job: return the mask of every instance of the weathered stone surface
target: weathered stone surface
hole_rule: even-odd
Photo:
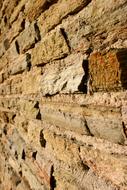
[[[41,73],[41,69],[39,68],[35,68],[33,69],[29,72],[25,74],[24,73],[22,84],[22,90],[23,94],[33,94],[38,93],[40,92],[41,84],[41,76],[42,78]]]
[[[13,39],[24,29],[25,25],[24,14],[21,12],[20,12],[17,19],[13,24],[7,35],[8,38],[11,43]]]
[[[40,43],[36,45],[34,49],[32,51],[32,65],[35,65],[44,64],[50,61],[57,59],[59,59],[68,55],[69,53],[69,48],[60,30],[59,31],[55,31],[48,36],[43,39]]]
[[[68,56],[68,57],[62,60],[53,62],[46,66],[47,68],[43,71],[42,69],[43,74],[41,80],[41,91],[43,95],[51,95],[59,93],[75,93],[81,90],[82,91],[83,90],[82,88],[84,87],[84,92],[87,92],[87,86],[86,88],[87,80],[87,74],[88,76],[87,70],[87,66],[88,68],[87,62],[84,61],[85,56],[84,58],[81,54],[74,55]]]
[[[127,71],[126,66],[127,56],[127,0],[55,0],[1,0],[0,3],[0,190],[90,190],[127,190],[126,178],[127,168],[127,116]]]
[[[43,13],[42,14],[39,19],[39,27],[41,31],[42,36],[47,32],[52,29],[61,22],[63,18],[67,17],[69,14],[73,14],[79,11],[80,10],[90,2],[90,0],[66,0],[66,4],[64,0],[63,1],[59,0],[61,1],[58,1],[58,3],[53,5],[53,6]]]
[[[97,170],[96,171],[101,177],[105,177],[108,181],[109,178],[113,184],[117,186],[116,187],[123,189],[125,189],[127,188],[126,181],[126,156],[117,155],[105,154],[105,152],[101,152],[97,150],[92,150],[92,148],[83,148],[82,146],[81,151],[81,156],[83,160],[84,158],[84,163],[86,163],[87,161],[88,165],[93,169],[93,171]],[[116,179],[114,176],[115,173]]]
[[[7,65],[8,61],[6,55],[4,56],[0,59],[0,71]]]
[[[23,11],[24,9],[25,3],[26,5],[27,0],[20,0],[19,3],[15,8],[10,18],[10,23],[13,23],[17,18],[19,14],[19,12]]]
[[[42,12],[49,8],[50,5],[55,3],[59,0],[53,0],[49,1],[45,0],[32,0],[31,2],[27,2],[26,4],[25,11],[26,15],[30,21],[32,21],[38,17]],[[34,8],[33,6],[34,4]]]
[[[25,29],[20,35],[17,39],[17,42],[19,46],[19,49],[20,53],[24,53],[25,52],[29,49],[33,47],[38,40],[40,39],[39,32],[38,28],[37,27],[36,23],[32,23],[32,24],[26,27]]]
[[[106,91],[117,90],[122,89],[120,88],[126,89],[127,78],[126,77],[126,60],[127,62],[126,50],[122,50],[120,51],[116,51],[118,52],[112,51],[110,52],[105,55],[101,55],[100,53],[95,53],[90,56],[90,62],[89,66],[90,76],[90,87],[93,92],[96,91]]]
[[[20,56],[16,59],[10,64],[9,64],[8,68],[8,72],[10,75],[14,75],[19,74],[26,70],[29,70],[31,65],[30,64],[30,54],[25,54],[27,55],[22,55]]]

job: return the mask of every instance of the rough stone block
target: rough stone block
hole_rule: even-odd
[[[35,47],[32,51],[32,65],[35,65],[44,64],[50,61],[57,59],[59,59],[65,56],[69,53],[69,48],[65,40],[63,35],[62,35],[61,31],[55,31],[47,36],[38,44]]]
[[[34,46],[36,42],[40,39],[38,27],[37,27],[36,23],[32,23],[31,25],[27,26],[19,36],[17,39],[17,42],[19,46],[19,49],[20,53],[23,53]]]
[[[32,94],[39,93],[41,88],[41,77],[42,77],[41,73],[41,69],[39,68],[35,68],[33,69],[29,72],[28,72],[22,76],[22,90],[23,94]]]
[[[111,51],[104,55],[103,55],[100,53],[99,52],[91,54],[89,61],[89,65],[90,83],[90,89],[92,92],[101,91],[115,91],[123,89],[127,89],[127,50],[125,49],[126,50],[115,51]]]
[[[43,73],[41,81],[41,91],[44,96],[47,95],[52,95],[58,93],[64,93],[66,94],[79,92],[79,91],[87,93],[87,86],[86,88],[87,81],[87,74],[88,76],[87,70],[88,64],[86,63],[88,62],[83,60],[84,57],[80,54],[75,54],[70,56],[69,56],[66,58],[59,61],[56,61],[46,66],[46,68]]]
[[[12,14],[11,15],[10,19],[10,23],[13,23],[17,18],[21,10],[24,10],[26,2],[28,1],[26,0],[20,0],[18,4],[15,8]]]
[[[9,74],[12,75],[20,74],[21,73],[26,70],[26,71],[30,69],[30,54],[24,54],[26,55],[22,55],[18,57],[18,58],[11,62],[11,64],[9,64],[8,69],[7,69]]]
[[[46,147],[49,147],[51,152],[52,150],[53,152],[53,153],[56,157],[57,159],[66,163],[71,166],[79,165],[77,164],[80,163],[80,159],[79,154],[78,145],[77,145],[73,143],[68,141],[67,139],[60,136],[56,136],[56,134],[48,130],[44,130],[44,137],[46,141],[47,142]],[[72,161],[73,158],[73,163]]]
[[[20,12],[17,19],[12,25],[11,29],[8,31],[8,35],[7,36],[9,40],[9,42],[13,42],[12,41],[15,37],[19,35],[20,32],[24,29],[25,25],[24,14],[21,12]]]
[[[63,18],[67,17],[67,15],[76,13],[77,12],[87,5],[90,1],[91,0],[66,0],[66,3],[64,0],[60,1],[62,0],[58,1],[58,3],[53,5],[53,6],[43,13],[42,14],[39,19],[39,26],[42,36],[50,30],[52,29],[61,22]]]
[[[51,1],[43,0],[33,0],[31,1],[26,3],[25,12],[29,20],[29,21],[33,21],[35,19],[43,12],[47,9],[48,9],[50,5],[58,1],[56,0],[49,0]]]
[[[104,151],[100,152],[97,148],[96,150],[92,148],[87,147],[83,146],[85,147],[81,147],[81,158],[82,158],[84,163],[87,163],[90,168],[92,168],[93,171],[100,175],[100,177],[107,179],[105,180],[110,180],[111,184],[112,184],[119,189],[125,189],[127,188],[126,179],[127,175],[126,177],[127,157],[124,155],[117,155],[110,153],[112,154],[107,153]],[[115,175],[116,177],[113,176]]]

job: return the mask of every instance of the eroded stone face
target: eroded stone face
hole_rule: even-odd
[[[90,61],[89,67],[90,77],[90,87],[93,92],[96,91],[116,91],[120,89],[125,89],[127,88],[126,83],[126,66],[127,58],[126,54],[127,50],[126,49],[124,50],[116,51],[112,51],[104,55],[101,55],[101,53],[97,53],[91,54],[89,61]]]
[[[0,190],[91,190],[127,190],[127,94],[127,18],[127,0],[36,0],[1,0],[0,3]]]
[[[35,47],[32,52],[32,63],[33,65],[37,65],[42,64],[42,65],[53,60],[58,59],[59,59],[68,55],[69,53],[69,48],[60,30],[59,30],[50,34]]]

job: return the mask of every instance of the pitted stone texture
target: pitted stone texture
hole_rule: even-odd
[[[47,36],[38,44],[35,47],[32,51],[32,65],[37,65],[42,64],[42,65],[53,60],[58,59],[59,59],[68,55],[69,53],[69,48],[63,36],[61,31],[59,30],[57,31],[55,31]]]
[[[90,88],[93,92],[98,91],[114,91],[127,88],[127,79],[126,74],[127,70],[126,61],[127,63],[127,58],[126,54],[127,50],[126,49],[124,50],[116,51],[112,51],[106,54],[107,55],[102,55],[99,52],[91,54],[89,61],[90,61],[89,67],[90,77]]]
[[[25,9],[25,13],[29,20],[29,21],[33,21],[34,20],[43,12],[47,9],[53,4],[57,2],[59,0],[49,0],[51,1],[43,0],[32,0],[31,2],[27,2],[26,5]],[[34,8],[33,6],[34,4]]]
[[[63,0],[59,0],[58,3],[53,5],[39,17],[39,21],[38,22],[39,26],[42,36],[46,33],[52,29],[57,25],[61,23],[62,19],[66,17],[70,14],[70,15],[75,13],[79,11],[88,4],[91,0],[66,0],[66,2]]]
[[[81,89],[82,87],[85,93],[87,91],[86,87],[88,74],[87,71],[87,66],[88,68],[87,62],[84,62],[85,58],[86,57],[80,54],[73,54],[64,59],[60,59],[62,60],[51,62],[48,66],[47,64],[45,69],[42,69],[42,73],[43,73],[41,81],[41,91],[44,96],[47,95],[51,95],[59,93],[63,93],[66,94],[79,92]]]
[[[19,49],[20,53],[24,53],[25,52],[29,49],[33,47],[38,40],[39,40],[38,31],[36,31],[36,23],[32,23],[31,25],[27,26],[23,32],[21,33],[17,39],[18,45],[19,45]]]

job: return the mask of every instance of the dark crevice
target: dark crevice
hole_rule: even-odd
[[[18,161],[18,154],[16,150],[15,153],[15,157]]]
[[[5,26],[7,23],[7,17],[5,15],[4,20]]]
[[[9,40],[7,38],[6,40],[5,38],[4,43],[5,50],[8,50],[10,46]]]
[[[7,126],[4,126],[3,131],[4,135],[7,135]]]
[[[83,169],[84,170],[88,172],[90,168],[86,163],[85,165],[81,159],[81,165]]]
[[[19,45],[17,39],[15,42],[16,49],[18,54],[20,54],[20,50]]]
[[[24,12],[25,8],[25,5],[23,5],[21,9],[21,12]]]
[[[46,141],[44,137],[43,130],[41,130],[40,133],[40,143],[43,148],[47,147],[46,146]]]
[[[54,171],[54,167],[52,165],[51,169],[50,178],[50,190],[54,190],[56,186],[56,181],[54,176],[53,175]]]
[[[39,120],[43,119],[42,118],[40,111],[39,109],[37,116],[36,114],[36,119]]]
[[[69,48],[69,51],[71,49],[69,40],[67,34],[68,33],[66,33],[64,28],[60,28],[62,34]]]
[[[38,109],[39,107],[39,102],[37,101],[34,106],[34,108]]]
[[[85,126],[90,136],[94,136],[91,132],[88,126],[87,121],[85,121]]]
[[[32,153],[32,157],[35,161],[36,160],[37,152],[38,151],[36,151]]]
[[[16,115],[15,113],[12,117],[12,120],[15,120],[13,119],[17,116]]]
[[[39,103],[38,100],[34,106],[34,108],[38,109],[38,112],[36,116],[36,119],[41,120],[42,118],[39,106]]]
[[[120,64],[120,69],[121,73],[120,78],[122,85],[123,89],[127,89],[127,63],[126,65],[127,61],[127,48],[122,48],[124,49],[120,49],[117,53],[117,57],[118,61]]]
[[[36,43],[41,40],[41,37],[39,28],[36,22],[34,25],[34,26],[37,37],[35,39],[35,43]]]
[[[24,18],[21,24],[22,31],[23,30],[25,29],[25,20]]]
[[[26,154],[23,148],[22,155],[22,159],[25,160],[26,158]]]
[[[21,180],[17,180],[16,182],[16,186],[18,186],[21,182]]]
[[[26,58],[27,66],[27,70],[30,71],[32,66],[31,61],[31,54],[27,53],[26,54]]]
[[[20,169],[19,174],[22,178],[22,171]]]
[[[87,94],[88,88],[87,90],[87,86],[89,75],[89,65],[88,60],[83,60],[82,66],[84,71],[84,74],[80,84],[78,87],[78,89],[79,91],[84,93]]]
[[[127,128],[124,122],[122,122],[123,130],[125,136],[127,137]]]

